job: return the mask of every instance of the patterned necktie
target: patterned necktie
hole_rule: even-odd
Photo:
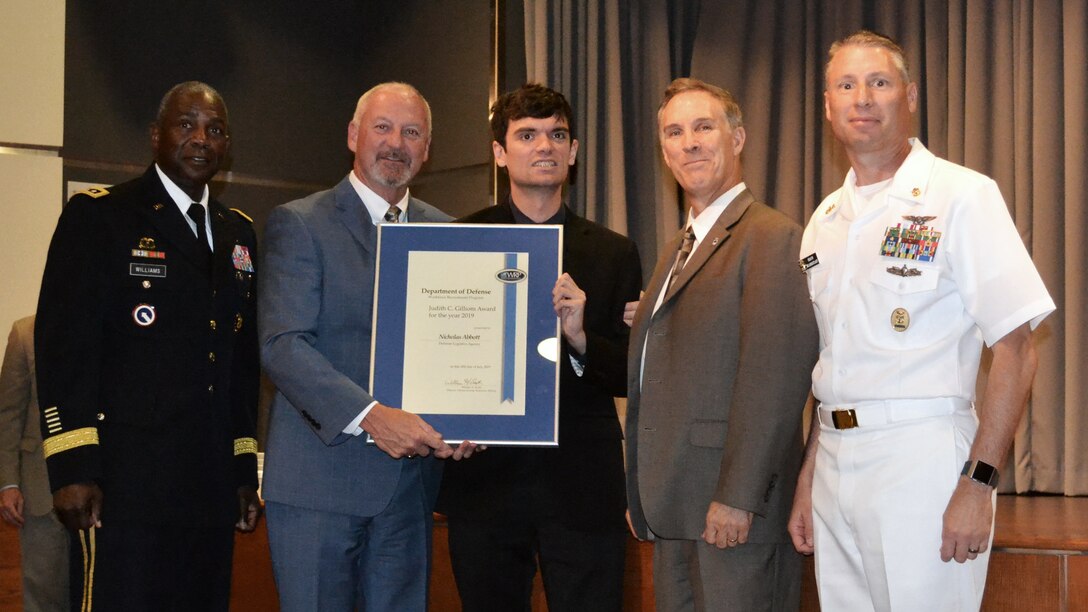
[[[205,209],[200,203],[192,203],[186,213],[188,217],[194,221],[197,231],[197,239],[200,245],[202,245],[204,250],[210,252],[209,241],[205,221]]]
[[[400,209],[395,205],[391,205],[387,211],[384,216],[384,220],[389,223],[399,223],[400,219]]]
[[[695,238],[693,230],[690,225],[686,229],[683,239],[679,248],[669,281],[668,286],[670,288],[684,266],[692,250]]]

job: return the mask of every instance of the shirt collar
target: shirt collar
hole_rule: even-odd
[[[688,221],[695,235],[696,242],[701,242],[706,235],[729,205],[736,197],[746,189],[746,184],[742,181],[717,198],[701,212],[697,217],[689,209]]]
[[[507,203],[514,217],[516,224],[538,224],[533,220],[522,212],[514,203],[512,198],[507,197]],[[539,224],[550,224],[560,225],[564,224],[566,216],[566,209],[565,205],[561,205],[558,210],[553,216]]]
[[[355,175],[354,171],[350,171],[348,177],[351,184],[367,209],[373,224],[377,225],[384,222],[384,217],[391,204],[367,186]],[[400,208],[399,222],[407,222],[407,210],[410,193],[407,189],[405,194],[399,202],[393,203]]]
[[[935,158],[918,138],[912,137],[907,139],[911,146],[911,151],[896,171],[885,188],[888,195],[919,205],[925,192],[928,174]],[[829,221],[848,208],[847,220],[854,219],[850,214],[860,216],[861,212],[853,210],[857,205],[852,201],[857,188],[857,178],[855,170],[851,167],[847,173],[837,199],[828,206],[819,217],[823,221]]]
[[[178,207],[182,214],[186,214],[190,206],[193,202],[192,198],[173,182],[162,170],[156,162],[154,167],[162,183],[168,194]],[[209,196],[209,190],[206,184],[199,202],[207,211]]]

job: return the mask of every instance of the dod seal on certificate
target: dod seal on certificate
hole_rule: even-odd
[[[375,278],[370,390],[375,400],[421,415],[452,444],[464,440],[496,446],[554,446],[558,444],[558,386],[559,323],[552,306],[551,290],[561,271],[562,225],[387,224],[378,226],[378,252]]]

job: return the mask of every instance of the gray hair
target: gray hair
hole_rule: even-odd
[[[722,88],[694,78],[677,78],[666,89],[657,113],[659,129],[661,125],[661,120],[664,109],[671,100],[680,94],[695,91],[706,92],[721,103],[727,121],[733,130],[743,126],[743,116],[739,104],[730,92]]]

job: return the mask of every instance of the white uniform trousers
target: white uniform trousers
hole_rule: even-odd
[[[869,402],[847,407],[827,406],[821,407],[821,427],[812,494],[817,582],[821,607],[826,612],[846,611],[945,612],[980,609],[990,551],[964,563],[940,561],[943,515],[977,430],[978,420],[970,403],[960,399],[940,399]],[[834,408],[854,408],[859,427],[837,430],[828,416]]]

